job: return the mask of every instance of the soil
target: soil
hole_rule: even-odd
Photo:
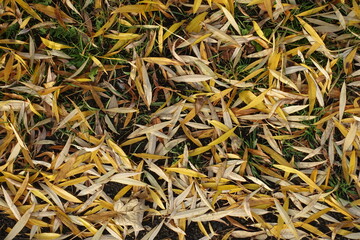
[[[0,212],[0,240],[1,240],[5,239],[8,234],[6,231],[7,228],[12,228],[16,223],[16,221],[12,219],[10,219],[7,215]],[[21,234],[19,236],[14,239],[15,240],[27,240],[30,238],[25,236]]]

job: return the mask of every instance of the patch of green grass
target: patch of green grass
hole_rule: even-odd
[[[355,196],[359,197],[353,184],[354,183],[347,183],[342,176],[342,173],[337,173],[339,174],[332,174],[329,181],[329,186],[330,186],[337,189],[334,193],[335,196],[339,199],[344,199],[348,201],[353,201]],[[341,171],[341,169],[338,170]]]

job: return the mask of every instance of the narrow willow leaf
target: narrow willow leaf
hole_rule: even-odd
[[[269,111],[264,103],[264,100],[266,95],[269,90],[270,89],[267,89],[259,95],[257,96],[250,91],[247,90],[240,92],[239,96],[241,100],[242,100],[247,104],[245,107],[241,108],[241,110],[245,110],[253,108],[255,108],[261,111],[265,112],[269,112]]]
[[[264,0],[264,2],[265,8],[268,13],[270,18],[273,19],[273,12],[272,7],[273,9],[273,0]]]
[[[270,74],[282,82],[288,85],[292,88],[296,90],[297,92],[301,92],[300,91],[294,83],[287,77],[281,73],[277,71],[270,69]]]
[[[106,141],[111,148],[118,154],[122,161],[126,168],[132,169],[132,165],[130,160],[120,146],[117,145],[113,140],[109,139]]]
[[[107,72],[103,64],[94,56],[90,56],[90,57],[95,64],[99,67],[100,67],[106,74]]]
[[[343,152],[345,155],[346,151],[351,150],[351,146],[353,145],[357,132],[358,129],[357,124],[353,123],[352,123],[349,130],[347,135],[346,135],[343,146]]]
[[[260,27],[256,21],[253,21],[254,30],[255,30],[259,37],[269,43],[271,42],[265,37],[265,36],[263,32]]]
[[[187,176],[194,177],[207,177],[207,176],[203,174],[190,169],[182,168],[165,168],[166,171],[171,172],[175,172],[181,174],[183,174]]]
[[[198,15],[190,21],[190,22],[186,27],[185,29],[190,33],[193,32],[200,32],[201,28],[201,24],[203,20],[204,21],[205,18],[208,13],[209,12],[204,12]]]
[[[145,57],[141,59],[147,62],[153,63],[161,65],[184,65],[181,62],[167,58],[163,57]]]
[[[35,208],[35,204],[33,204],[24,214],[20,219],[14,226],[9,233],[5,238],[5,240],[11,240],[15,238],[25,226],[28,222],[30,218],[31,214],[34,210]]]
[[[159,223],[161,224],[159,224],[148,232],[143,238],[140,239],[142,240],[151,240],[155,239],[155,238],[158,234],[162,227],[165,221],[165,219],[164,219]]]
[[[213,78],[212,76],[202,75],[186,75],[182,76],[179,76],[170,78],[170,80],[177,82],[183,82],[190,83],[201,82],[209,80]]]
[[[116,182],[127,185],[134,186],[145,187],[149,185],[145,183],[134,179],[129,178],[125,178],[125,177],[123,178],[111,178],[110,181],[115,182]]]
[[[234,132],[236,128],[237,127],[234,127],[227,132],[223,134],[223,135],[211,142],[206,146],[200,147],[190,151],[189,154],[189,156],[195,156],[205,152],[211,149],[211,147],[221,143],[223,142],[231,136]],[[182,154],[181,156],[178,157],[182,157]]]
[[[65,23],[75,23],[75,20],[73,19],[69,16],[59,9],[48,5],[38,4],[33,4],[32,7],[38,11],[39,11],[45,14],[50,17],[55,19],[59,18]]]
[[[2,192],[5,198],[6,203],[17,220],[20,220],[21,216],[16,206],[13,202],[9,194],[4,188],[5,187],[1,186]]]
[[[325,46],[325,43],[323,41],[314,29],[315,28],[313,28],[307,23],[303,20],[301,18],[297,17],[297,19],[298,19],[300,23],[303,27],[310,35],[313,39],[319,43],[320,45]]]
[[[94,38],[104,34],[113,24],[117,18],[117,14],[113,14],[109,20],[92,36]]]
[[[41,41],[45,44],[44,45],[51,49],[58,50],[64,49],[67,48],[73,48],[73,47],[66,45],[54,42],[41,37]]]
[[[201,4],[202,0],[194,0],[193,9],[192,7],[193,11],[193,14],[195,14],[198,10]]]
[[[132,33],[119,33],[115,34],[108,34],[103,36],[106,38],[107,38],[119,40],[128,41],[141,37],[141,35]]]
[[[328,4],[325,4],[319,7],[313,8],[309,10],[302,12],[296,15],[298,17],[303,17],[315,14],[315,13],[319,12],[328,7]]]
[[[81,203],[83,202],[68,192],[61,188],[52,184],[47,180],[45,180],[46,183],[50,189],[51,189],[62,198],[68,201],[76,203]]]
[[[347,55],[344,60],[343,62],[344,64],[344,70],[345,74],[350,75],[352,73],[353,61],[355,56],[357,52],[358,47],[354,47],[354,49],[348,54]]]
[[[239,27],[234,18],[232,14],[224,7],[220,5],[219,5],[221,10],[223,11],[226,17],[232,26],[236,30],[239,35],[243,35],[242,34]]]
[[[154,201],[161,209],[165,209],[165,207],[162,202],[160,198],[155,191],[154,191],[149,188],[148,191],[149,189],[150,195],[151,197]]]
[[[340,92],[339,109],[339,118],[340,122],[342,120],[345,109],[347,98],[347,96],[346,85],[345,80],[342,85],[341,92]]]
[[[281,217],[289,228],[290,228],[296,239],[300,239],[300,238],[295,227],[288,214],[277,199],[274,199],[275,205]]]
[[[260,144],[259,143],[260,148],[266,153],[270,155],[276,162],[280,164],[288,167],[292,167],[290,163],[286,161],[286,159],[282,157],[282,156],[272,149],[264,145]]]
[[[208,211],[209,211],[209,208],[207,207],[201,207],[197,208],[189,210],[180,211],[175,214],[171,216],[170,217],[170,218],[175,219],[192,219],[190,220],[195,221],[197,220],[193,220],[195,216],[201,216]]]
[[[17,4],[18,4],[27,12],[32,16],[38,20],[42,22],[42,20],[38,14],[25,2],[22,0],[15,0]]]
[[[175,23],[170,27],[169,28],[166,32],[163,37],[163,40],[165,40],[172,34],[180,27],[181,27],[186,20],[182,20],[181,22]]]
[[[317,190],[320,193],[324,191],[314,182],[307,176],[303,173],[291,167],[275,164],[274,167],[278,168],[286,172],[295,174],[297,175],[305,182],[310,186]]]

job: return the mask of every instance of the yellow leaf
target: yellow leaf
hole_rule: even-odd
[[[239,43],[231,36],[227,34],[226,33],[226,32],[219,29],[211,25],[207,24],[206,23],[206,27],[211,33],[212,31],[212,37],[213,37],[219,40],[224,42],[228,42],[233,44],[238,47],[240,47]]]
[[[189,154],[189,156],[196,156],[207,151],[211,149],[212,146],[207,146],[209,145],[201,147],[200,147],[190,151]],[[182,155],[179,156],[180,158],[184,156]]]
[[[181,124],[181,126],[186,136],[194,143],[199,147],[202,147],[203,146],[200,140],[198,139],[193,137],[190,130],[183,124]]]
[[[10,123],[10,126],[13,132],[14,133],[17,140],[20,146],[24,149],[28,150],[27,146],[26,146],[18,133],[12,123]]]
[[[5,68],[3,72],[3,80],[6,84],[7,83],[10,77],[11,73],[13,70],[13,66],[15,57],[14,55],[10,53],[8,60],[6,62]]]
[[[32,16],[42,22],[42,20],[38,14],[25,2],[22,0],[15,0],[17,4],[18,4],[27,12]]]
[[[38,233],[40,234],[36,234],[33,236],[37,239],[46,240],[51,240],[56,239],[62,236],[61,234],[55,233]]]
[[[111,13],[115,15],[117,13],[142,13],[154,11],[158,11],[159,9],[155,7],[148,5],[124,5],[118,8],[114,11]]]
[[[239,34],[239,35],[243,35],[242,34],[239,27],[232,14],[224,7],[220,5],[218,5],[220,8],[224,13],[224,15],[225,15],[229,22]]]
[[[305,182],[310,186],[317,190],[318,190],[320,193],[324,191],[314,182],[307,176],[303,173],[302,172],[295,169],[294,168],[283,165],[281,165],[275,164],[274,167],[278,168],[286,172],[295,174],[297,175]]]
[[[65,45],[54,42],[41,37],[41,39],[45,46],[51,49],[58,50],[60,50],[66,48],[74,48],[66,45]]]
[[[233,134],[236,128],[237,127],[235,127],[231,129],[218,138],[211,142],[206,146],[200,147],[193,150],[189,151],[189,156],[195,156],[207,151],[211,149],[211,147],[223,142]],[[180,158],[184,156],[182,155],[178,156],[180,157]]]
[[[50,188],[58,195],[62,198],[68,201],[76,203],[82,203],[82,201],[77,198],[63,189],[59,187],[52,184],[45,178],[45,182],[49,187]]]
[[[104,35],[104,37],[112,39],[121,40],[125,41],[132,40],[141,36],[141,35],[133,33],[118,33],[116,34],[112,34]]]
[[[242,82],[243,82],[251,79],[263,72],[265,69],[266,68],[262,68],[258,69],[252,72],[244,78],[241,80],[239,81]]]
[[[42,116],[35,108],[31,103],[29,99],[27,99],[27,102],[30,104],[28,105],[31,111],[37,115],[37,116],[42,117]]]
[[[280,72],[270,69],[269,70],[270,74],[282,82],[288,85],[292,88],[296,90],[297,92],[301,92],[300,91],[294,83],[287,77]]]
[[[29,43],[20,40],[10,39],[0,39],[0,44],[27,44]]]
[[[51,205],[53,205],[53,203],[40,191],[36,189],[32,189],[31,192],[32,193],[37,197],[41,199]]]
[[[197,223],[199,228],[204,235],[205,236],[207,236],[210,240],[211,238],[209,236],[209,235],[206,230],[206,229],[202,223],[203,222],[199,221]]]
[[[147,138],[146,136],[142,136],[144,137],[139,137],[131,139],[126,141],[121,144],[120,143],[120,147],[131,145],[135,143],[139,142]]]
[[[202,35],[193,42],[190,46],[193,46],[197,44],[207,38],[211,36],[213,34],[209,33],[207,34]]]
[[[166,32],[163,37],[163,41],[165,40],[179,28],[186,20],[182,20],[181,22],[173,24]]]
[[[201,177],[199,178],[207,177],[207,176],[203,174],[190,169],[182,168],[168,167],[170,168],[166,168],[164,169],[168,172],[174,172],[188,176],[193,177]]]
[[[247,6],[250,6],[263,3],[265,1],[263,0],[253,0],[247,4],[249,5]]]
[[[302,12],[301,13],[296,15],[298,17],[302,17],[311,15],[321,11],[321,10],[325,9],[328,5],[329,4],[325,4],[322,6],[318,7]]]
[[[214,146],[223,142],[225,142],[225,140],[229,138],[234,132],[237,127],[235,127],[231,129],[215,140],[209,143],[208,146]]]
[[[107,72],[102,63],[94,56],[90,56],[90,57],[97,66],[103,69],[103,70],[106,74]]]
[[[353,63],[354,58],[357,52],[357,47],[353,47],[355,48],[345,57],[344,62],[344,70],[345,74],[349,75],[350,74],[352,73],[352,69]]]
[[[144,61],[157,64],[162,65],[184,65],[181,62],[167,58],[163,57],[145,57],[141,59],[145,60]]]
[[[94,38],[104,34],[112,25],[115,21],[117,18],[117,14],[113,14],[109,20],[92,36]]]
[[[216,120],[208,120],[208,122],[216,128],[217,128],[225,132],[230,130],[231,129],[224,124]]]
[[[273,4],[273,0],[264,0],[264,2],[265,8],[268,13],[270,18],[273,19],[273,13],[272,8],[273,6],[272,2]]]
[[[139,158],[154,159],[167,159],[170,157],[158,155],[145,153],[133,153],[132,155]]]
[[[352,0],[353,10],[355,13],[355,15],[358,16],[356,17],[360,19],[360,8],[356,0]]]
[[[149,41],[146,47],[144,56],[146,57],[150,55],[150,52],[151,54],[155,43],[156,37],[156,33],[155,31],[151,31],[149,35]]]
[[[185,30],[190,33],[193,32],[197,33],[200,32],[202,26],[201,25],[205,18],[208,13],[209,12],[204,12],[198,15],[193,19],[190,22],[186,27]]]
[[[293,166],[282,157],[282,156],[272,149],[271,148],[261,144],[259,144],[260,148],[266,153],[268,154],[278,163],[285,166],[291,167]]]
[[[305,223],[309,223],[317,219],[328,212],[332,210],[333,210],[333,209],[329,207],[330,208],[326,208],[319,211],[308,217],[304,222]]]
[[[52,18],[56,19],[60,18],[63,22],[68,23],[75,23],[75,20],[73,19],[62,11],[61,10],[51,6],[47,6],[42,4],[33,4],[32,7],[41,12]]]
[[[310,73],[305,72],[305,75],[308,82],[308,89],[309,107],[309,116],[314,108],[316,101],[316,87],[315,82],[310,75]]]
[[[296,138],[302,136],[300,135],[279,135],[271,137],[276,140],[287,140]]]
[[[324,42],[323,41],[314,29],[307,23],[303,20],[301,18],[297,17],[297,19],[298,19],[300,23],[303,27],[315,41],[317,41],[320,45],[325,46]]]
[[[128,185],[124,187],[115,195],[114,200],[115,201],[116,201],[123,197],[133,186],[130,186]]]
[[[84,182],[89,180],[90,179],[95,178],[93,177],[87,176],[84,176],[77,178],[69,180],[68,178],[66,181],[65,181],[57,185],[60,187],[65,187],[70,186]]]
[[[342,174],[347,184],[351,183],[350,182],[349,168],[348,164],[348,160],[345,154],[343,154],[341,160]]]
[[[15,239],[15,238],[25,226],[28,222],[30,218],[31,214],[34,210],[35,206],[35,204],[33,204],[16,223],[13,227],[9,233],[4,239],[7,240]]]
[[[270,42],[265,36],[263,32],[260,27],[256,21],[253,21],[253,23],[254,29],[260,38],[264,40],[268,43],[270,43]]]
[[[132,169],[132,165],[129,158],[128,158],[123,150],[114,142],[110,139],[109,140],[108,138],[107,143],[119,156],[126,168]]]
[[[202,0],[194,0],[193,9],[193,14],[195,14],[198,10],[201,4]]]
[[[30,15],[29,17],[28,17],[24,19],[23,20],[19,27],[21,28],[19,29],[24,29],[28,23],[31,19]]]
[[[150,195],[151,197],[154,201],[161,209],[165,209],[165,207],[162,202],[160,198],[155,191],[154,191],[149,188],[148,191],[149,189]]]
[[[28,186],[29,176],[29,172],[28,172],[25,178],[22,182],[22,183],[15,196],[13,199],[14,204],[21,196],[25,190]]]
[[[163,40],[164,40],[163,36],[164,36],[163,32],[163,28],[161,25],[158,32],[158,44],[159,52],[162,53],[163,49]]]
[[[247,110],[245,109],[255,108],[261,111],[265,112],[269,112],[269,111],[264,103],[265,96],[270,89],[267,89],[258,96],[255,96],[252,92],[247,90],[245,91],[240,92],[239,96],[241,100],[243,100],[247,105],[244,107],[240,109],[242,110]]]
[[[350,157],[349,166],[348,171],[349,169],[349,175],[355,174],[357,169],[358,164],[357,155],[356,157],[356,152],[354,149],[351,153]]]

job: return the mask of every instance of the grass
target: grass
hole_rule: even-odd
[[[293,1],[231,1],[163,1],[44,1],[0,1],[0,238],[7,239],[181,239],[360,239],[358,222],[360,217],[359,154],[359,112],[357,87],[359,74],[358,37],[360,30],[360,9],[356,1],[345,0],[333,5],[323,1],[304,2],[292,6]]]

